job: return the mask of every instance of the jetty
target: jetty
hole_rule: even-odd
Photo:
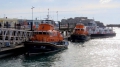
[[[16,50],[16,52],[20,50],[17,49],[24,48],[23,44],[21,43],[28,40],[29,38],[30,36],[31,38],[32,32],[33,31],[29,31],[20,29],[18,30],[19,29],[7,28],[0,28],[0,57],[2,57],[6,55],[14,53]]]

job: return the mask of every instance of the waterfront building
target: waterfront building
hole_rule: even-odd
[[[0,21],[1,27],[9,27],[13,28],[15,23],[18,23],[18,19],[16,18],[11,18],[13,19],[9,18],[5,17],[7,18],[0,18]]]
[[[0,27],[7,28],[15,28],[20,29],[31,28],[31,23],[33,23],[33,24],[37,29],[38,26],[41,22],[41,20],[36,20],[38,19],[34,20],[23,19],[13,18],[9,18],[5,17],[7,18],[0,18]]]
[[[37,28],[41,22],[41,20],[26,20],[28,24],[29,29],[31,26],[32,21],[33,22],[33,26],[35,26]]]
[[[78,23],[83,23],[86,27],[89,23],[94,21],[96,23],[97,23],[98,26],[103,27],[104,27],[104,24],[101,22],[100,21],[96,21],[93,19],[89,19],[86,17],[76,17],[74,18],[62,19],[60,24],[62,25],[60,26],[64,25],[62,26],[67,25],[68,25],[69,22],[69,26],[72,26],[77,24]]]

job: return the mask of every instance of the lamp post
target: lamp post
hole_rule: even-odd
[[[31,32],[33,29],[32,30],[33,24],[33,8],[36,8],[32,6],[31,10],[32,8],[32,17],[31,28]]]
[[[58,11],[56,12],[57,14],[57,23],[58,21]]]

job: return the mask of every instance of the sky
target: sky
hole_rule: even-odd
[[[36,8],[33,8],[33,19],[37,18],[38,19],[45,19],[47,17],[48,13],[48,8],[49,10],[49,15],[50,19],[52,19],[56,21],[61,21],[61,19],[65,19],[77,17],[88,17],[88,19],[93,19],[93,17],[95,21],[99,21],[105,24],[120,24],[120,0],[1,0],[0,5],[0,18],[6,17],[11,18],[28,19],[32,19],[32,9],[30,8],[34,7]]]

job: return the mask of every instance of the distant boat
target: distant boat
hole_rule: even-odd
[[[86,41],[90,39],[90,36],[87,31],[85,26],[84,25],[84,24],[79,23],[78,25],[77,23],[73,31],[73,32],[68,39],[69,40],[74,42],[75,41]]]
[[[59,31],[55,30],[54,23],[54,21],[52,20],[42,20],[42,22],[39,26],[37,30],[33,31],[33,35],[30,39],[29,41],[24,42],[24,45],[26,49],[28,54],[36,54],[49,53],[62,50],[67,49],[69,44],[68,41],[66,41],[64,40],[62,35],[61,35]]]
[[[97,26],[97,25],[94,21],[89,23],[91,25],[86,26],[88,33],[91,34],[91,38],[98,37],[107,37],[116,36],[116,34],[113,30],[112,28],[101,27]]]

